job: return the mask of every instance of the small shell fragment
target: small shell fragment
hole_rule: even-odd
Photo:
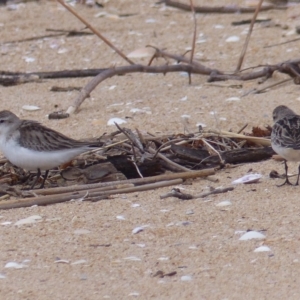
[[[25,267],[28,267],[22,263],[12,262],[8,262],[4,267],[4,268],[8,268],[21,269]]]
[[[181,281],[191,281],[192,280],[192,276],[188,275],[184,275],[186,276],[181,276]]]
[[[256,252],[268,252],[272,250],[267,246],[261,246],[257,248],[253,251]]]
[[[227,38],[226,41],[227,42],[236,42],[240,40],[241,39],[237,36],[231,36]]]
[[[259,232],[255,231],[250,231],[241,236],[239,240],[244,241],[254,239],[265,239],[266,237],[266,236]]]
[[[134,234],[138,233],[142,231],[146,228],[150,226],[148,225],[144,225],[137,227],[132,230],[132,234]]]
[[[228,98],[225,100],[229,102],[230,101],[238,101],[241,99],[238,97],[229,97],[231,98]]]
[[[137,227],[132,230],[132,234],[136,234],[144,230],[144,227],[140,226],[141,227]]]
[[[55,263],[60,263],[67,264],[71,263],[67,260],[62,259],[59,259],[55,260]]]
[[[36,223],[36,222],[41,220],[43,218],[37,215],[34,215],[27,218],[23,219],[22,219],[16,222],[14,225],[19,226],[26,224],[29,224]]]
[[[37,106],[33,105],[24,105],[23,104],[22,109],[29,111],[34,111],[42,109],[41,108]]]
[[[131,52],[126,56],[129,58],[143,58],[152,57],[154,55],[155,51],[155,49],[148,47],[143,47],[145,48],[140,48],[135,50]]]
[[[70,264],[72,265],[75,265],[87,263],[87,261],[83,259],[75,261],[74,262]]]
[[[137,257],[133,256],[129,256],[129,257],[124,258],[124,260],[137,261],[141,261],[141,259]]]
[[[108,126],[112,126],[113,125],[114,127],[115,123],[116,123],[120,125],[121,124],[127,123],[126,121],[120,118],[114,117],[116,118],[112,118],[108,120],[107,124]]]
[[[9,221],[5,221],[7,222],[2,222],[1,225],[5,226],[10,225],[13,223]]]
[[[262,177],[262,175],[257,173],[253,174],[249,174],[242,177],[233,181],[232,180],[232,184],[242,184],[240,183],[246,184],[255,183],[259,181]]]
[[[228,200],[223,200],[225,201],[220,202],[217,204],[215,205],[219,207],[229,206],[233,204]]]

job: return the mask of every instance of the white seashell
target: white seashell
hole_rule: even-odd
[[[118,125],[122,124],[127,123],[126,121],[120,118],[114,117],[116,118],[112,118],[108,120],[107,125],[110,126],[114,125],[115,127],[115,123],[120,124]]]
[[[190,246],[187,248],[193,250],[198,249],[198,247],[194,245]]]
[[[136,228],[132,230],[132,234],[135,234],[142,231],[146,228],[150,226],[148,225],[141,225],[143,226],[136,227]]]
[[[69,49],[64,48],[60,48],[57,52],[59,54],[63,54],[69,51],[67,50]]]
[[[268,252],[272,250],[268,247],[266,246],[265,246],[261,246],[257,248],[253,251],[256,252]]]
[[[122,106],[124,105],[124,102],[120,102],[122,103],[115,103],[108,106],[109,107]]]
[[[4,268],[8,268],[21,269],[27,267],[27,266],[22,263],[18,264],[20,263],[14,262],[8,262],[4,267]]]
[[[109,90],[113,90],[118,86],[115,85],[113,85],[109,87]]]
[[[237,36],[231,36],[227,38],[226,41],[227,42],[236,42],[240,40],[241,39]]]
[[[224,101],[238,101],[241,99],[238,97],[231,97],[229,98],[228,98]]]
[[[41,108],[37,106],[31,105],[24,105],[23,104],[22,109],[29,111],[34,111],[42,109]]]
[[[161,261],[165,261],[169,260],[169,257],[161,257],[157,259]]]
[[[249,174],[242,177],[233,181],[232,180],[232,184],[242,184],[240,183],[247,184],[254,183],[258,182],[261,177],[262,179],[262,175],[257,173],[255,174]]]
[[[222,29],[225,27],[222,25],[217,24],[213,27],[216,29]]]
[[[75,265],[87,263],[87,261],[83,259],[79,260],[78,260],[72,263],[71,264],[71,265]]]
[[[10,225],[13,223],[9,221],[7,221],[0,224],[4,226]]]
[[[266,237],[266,236],[259,232],[255,231],[250,231],[241,236],[239,240],[244,241],[254,239],[265,239]]]
[[[143,248],[147,245],[144,244],[136,244],[136,246]]]
[[[6,276],[0,273],[0,279],[5,279],[6,277]]]
[[[169,223],[165,226],[167,227],[174,226],[176,224],[173,222]]]
[[[133,108],[129,111],[132,113],[136,114],[138,113],[143,114],[147,113],[145,114],[152,114],[152,112],[147,109],[149,108],[145,109]]]
[[[60,263],[67,264],[71,263],[67,260],[61,259],[57,259],[59,260],[55,260],[55,263]]]
[[[207,41],[206,38],[205,39],[204,37],[199,39],[196,41],[196,45],[197,44],[205,43]]]
[[[140,207],[140,204],[135,203],[131,205],[131,207],[136,208],[136,207]]]
[[[124,216],[120,215],[116,217],[118,220],[126,220]]]
[[[133,293],[129,293],[128,296],[135,296],[136,297],[140,295],[138,292],[131,292]]]
[[[233,204],[228,200],[224,200],[226,201],[218,202],[220,203],[216,204],[216,206],[221,207],[229,206]]]
[[[91,232],[89,230],[85,229],[78,229],[74,231],[74,234],[81,235],[88,234]]]
[[[146,19],[146,21],[144,22],[149,23],[156,23],[156,20],[151,18],[150,19]]]
[[[127,55],[128,58],[143,58],[152,57],[154,55],[155,51],[155,49],[148,47],[145,47],[134,50]]]
[[[187,101],[188,98],[189,97],[185,96],[181,98],[180,101]]]
[[[181,281],[191,281],[192,280],[192,276],[188,275],[184,275],[186,276],[181,276]]]
[[[138,227],[137,227],[132,230],[132,234],[136,234],[144,230],[144,227],[142,226]]]
[[[35,61],[35,58],[31,57],[23,56],[25,57],[21,57],[28,63],[30,63]]]
[[[188,119],[192,117],[189,115],[183,114],[185,115],[181,115],[181,118],[186,119]]]
[[[23,219],[22,219],[16,222],[14,225],[18,226],[26,224],[31,224],[36,223],[36,222],[41,220],[43,218],[37,215],[34,215],[27,218]]]
[[[137,257],[133,256],[129,256],[129,257],[124,258],[124,260],[137,261],[141,261],[141,259]]]

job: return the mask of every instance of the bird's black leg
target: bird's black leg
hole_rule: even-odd
[[[49,170],[46,170],[43,180],[42,185],[41,183],[40,189],[44,188],[44,185],[49,173]]]
[[[31,189],[33,189],[36,184],[38,181],[41,175],[41,171],[38,167],[38,171],[36,175],[36,178],[30,188]]]
[[[295,183],[296,186],[299,185],[300,169],[300,165],[299,163],[298,170],[298,174],[296,184]]]
[[[284,160],[285,168],[285,176],[286,178],[283,184],[277,185],[278,187],[282,186],[286,184],[290,185],[294,185],[289,181],[288,176],[288,169],[287,162],[288,161]],[[298,176],[299,178],[299,173]],[[297,181],[298,183],[298,180]]]

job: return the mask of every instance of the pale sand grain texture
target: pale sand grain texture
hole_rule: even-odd
[[[192,185],[183,186],[188,193],[196,194],[204,191],[210,186],[229,186],[233,180],[245,175],[251,170],[264,176],[260,183],[249,185],[238,185],[233,192],[185,202],[170,198],[161,201],[159,196],[170,189],[124,195],[96,203],[84,203],[72,202],[46,207],[1,211],[0,223],[11,221],[11,225],[0,225],[0,274],[5,275],[5,279],[0,279],[0,299],[7,299],[269,299],[300,299],[300,289],[300,206],[299,187],[288,186],[276,187],[281,181],[269,179],[268,175],[274,168],[280,173],[284,172],[282,163],[269,160],[261,163],[249,164],[217,172],[218,183],[195,179]],[[111,78],[102,83],[82,105],[80,113],[64,120],[48,120],[47,115],[56,107],[66,110],[78,93],[55,93],[48,91],[53,86],[83,86],[92,78],[51,80],[11,87],[0,87],[0,109],[9,109],[21,117],[37,120],[74,138],[98,137],[105,132],[112,132],[116,128],[105,125],[111,117],[127,119],[127,127],[155,133],[178,133],[184,130],[181,115],[189,115],[189,130],[196,131],[196,123],[203,123],[210,127],[236,131],[248,122],[250,127],[271,124],[272,111],[277,105],[285,104],[300,114],[299,87],[290,83],[264,94],[241,97],[245,92],[258,87],[257,81],[243,82],[222,82],[228,87],[218,87],[207,84],[205,76],[193,76],[190,87],[186,76],[174,73],[165,75],[135,74]],[[46,34],[45,29],[80,29],[84,26],[56,2],[43,1],[21,4],[16,11],[0,6],[0,69],[10,71],[49,71],[69,69],[94,68],[126,65],[124,61],[95,36],[66,38],[62,37],[8,45],[3,42]],[[154,5],[154,1],[110,0],[103,9],[112,14],[134,14],[133,16],[119,19],[94,17],[101,9],[76,5],[75,9],[126,54],[150,44],[178,54],[184,53],[191,45],[193,25],[192,16],[186,12]],[[233,27],[230,22],[251,18],[251,14],[213,15],[197,15],[198,34],[205,36],[206,42],[197,44],[196,54],[208,66],[227,71],[235,70],[248,25]],[[266,49],[262,47],[299,37],[295,34],[287,35],[299,24],[300,9],[299,5],[284,11],[271,11],[260,14],[276,23],[289,28],[255,26],[243,67],[279,62],[299,57],[299,42]],[[240,241],[236,231],[250,230],[262,231],[267,237],[265,241]],[[43,221],[19,227],[13,225],[16,221],[33,215],[40,215]],[[7,262],[30,260],[25,268],[17,270],[4,268]],[[42,110],[31,112],[22,110],[22,105],[39,105]],[[159,270],[165,273],[176,271],[176,275],[164,278],[152,277]],[[287,77],[277,72],[265,85]],[[253,253],[261,245],[269,246],[271,252]],[[231,206],[217,208],[216,203],[230,199]],[[231,36],[240,36],[240,42],[228,43],[224,41]],[[151,114],[132,113],[132,108],[147,109]],[[131,234],[134,227],[148,225],[141,233]],[[214,5],[222,5],[233,1],[209,1]],[[290,172],[297,172],[297,165],[290,163]],[[240,101],[225,102],[230,97],[240,97]],[[242,88],[229,88],[230,84],[242,84]],[[182,276],[191,276],[191,281],[181,281]],[[70,263],[54,263],[58,259],[66,260]],[[35,58],[35,62],[26,62],[26,57]],[[81,264],[71,264],[79,260],[86,260]],[[236,0],[237,5],[245,2]],[[122,215],[126,220],[116,218]],[[132,261],[127,257],[139,259]]]

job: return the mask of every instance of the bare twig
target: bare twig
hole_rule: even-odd
[[[82,199],[87,196],[87,191],[81,191],[76,193],[72,192],[63,194],[55,195],[51,195],[32,198],[12,201],[8,201],[4,203],[0,203],[0,209],[8,209],[26,207],[30,207],[34,205],[42,206],[47,205],[55,204],[77,199]],[[165,181],[133,187],[121,189],[105,191],[88,191],[89,200],[93,200],[93,198],[97,198],[106,199],[111,195],[125,193],[130,193],[134,192],[150,190],[161,187],[166,186],[174,185],[182,183],[182,179],[174,179],[176,180]]]
[[[199,198],[203,198],[205,197],[213,194],[226,193],[226,192],[234,190],[234,187],[227,187],[223,188],[215,188],[217,189],[211,188],[211,190],[207,192],[204,192],[200,194],[194,196],[195,199]]]
[[[211,186],[210,191],[201,193],[202,194],[194,195],[183,193],[180,189],[176,188],[172,188],[171,192],[164,194],[160,196],[160,199],[164,199],[169,197],[173,197],[178,198],[182,200],[190,200],[200,198],[205,198],[205,197],[213,194],[226,193],[226,192],[234,190],[234,187],[216,188],[212,188]]]
[[[263,1],[264,0],[260,0],[260,1],[257,6],[255,12],[251,21],[250,28],[249,26],[249,31],[246,38],[242,52],[240,56],[236,70],[236,72],[239,72],[241,68],[246,52],[253,28],[254,24],[258,14],[261,9],[261,8]]]
[[[193,35],[192,46],[190,58],[190,63],[191,65],[193,60],[195,49],[196,40],[197,28],[197,23],[195,11],[193,3],[193,0],[190,0],[190,4],[193,17],[194,25],[194,30]],[[187,73],[189,74],[189,84],[191,84],[191,73]]]
[[[196,6],[194,10],[198,13],[246,13],[250,13],[256,11],[251,7],[240,7],[236,5],[230,5],[226,6],[213,7],[203,6]],[[166,5],[178,8],[182,10],[189,11],[191,11],[191,7],[188,5],[183,3],[170,0],[163,0],[163,1]],[[273,9],[285,9],[288,7],[284,6],[270,5],[262,7],[261,11],[265,11]]]
[[[155,176],[118,181],[112,182],[100,183],[81,185],[77,185],[66,187],[51,188],[45,189],[40,189],[34,190],[37,195],[49,195],[65,193],[70,192],[74,192],[83,191],[102,188],[107,187],[111,187],[111,189],[115,189],[119,186],[126,184],[133,184],[137,185],[148,184],[156,182],[177,179],[179,178],[185,180],[185,179],[203,177],[214,175],[215,173],[214,169],[204,169],[204,170],[175,173],[166,174]]]

